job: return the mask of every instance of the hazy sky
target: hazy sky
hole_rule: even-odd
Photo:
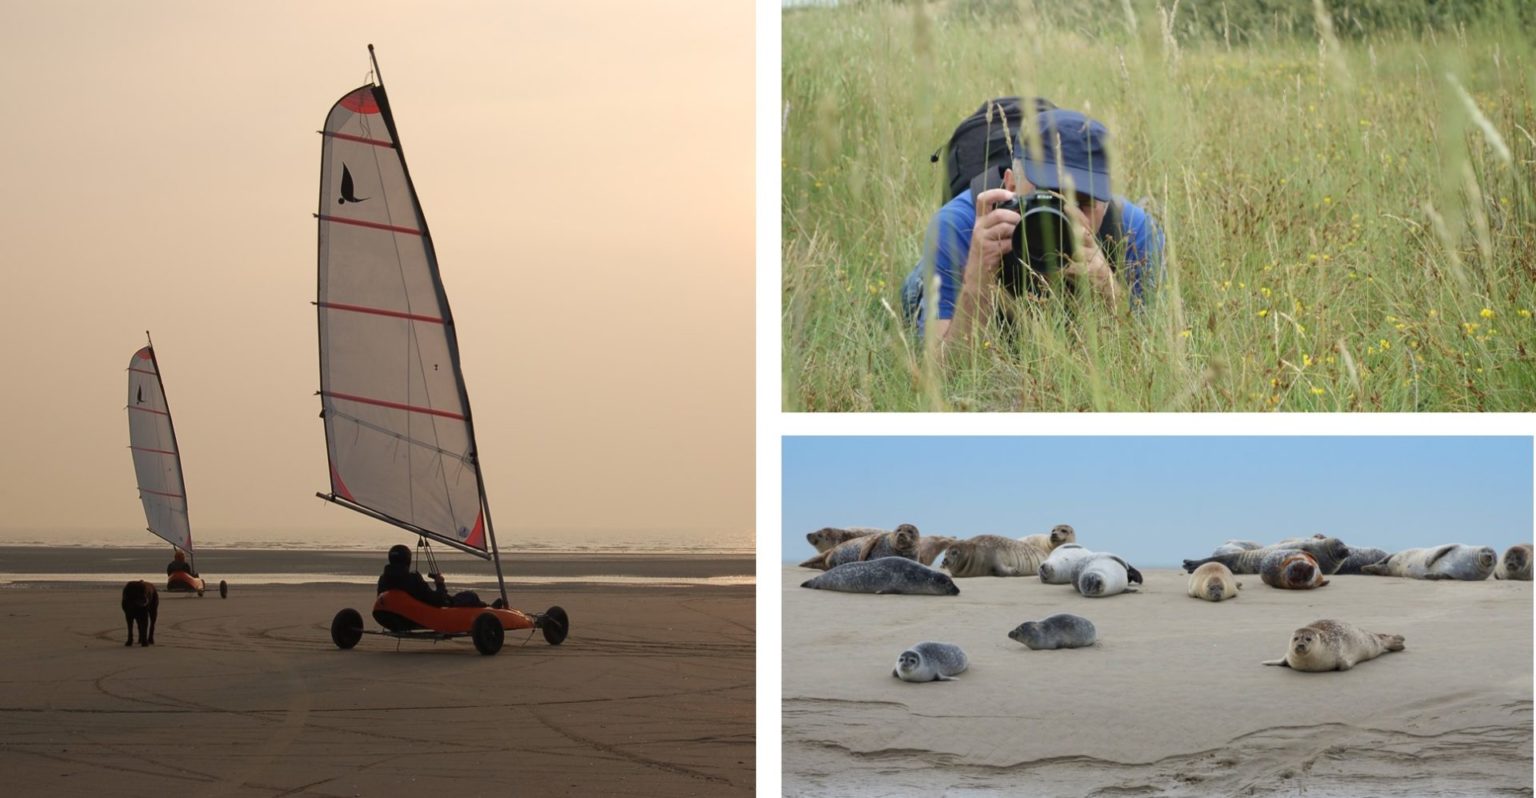
[[[551,527],[751,531],[753,506],[753,7],[709,0],[566,2],[15,2],[0,1],[0,152],[4,333],[13,354],[2,405],[13,426],[0,459],[0,529],[144,526],[127,445],[125,364],[152,331],[185,463],[193,532],[209,543],[225,528],[358,528],[375,524],[313,497],[328,486],[317,390],[316,223],[321,124],[332,103],[367,79],[367,43],[375,43],[406,155],[432,232],[458,331],[491,505],[502,536]]]
[[[1115,552],[1138,564],[1171,566],[1188,557],[1204,556],[1229,537],[1272,543],[1282,538],[1326,533],[1353,544],[1390,550],[1453,543],[1506,547],[1533,539],[1532,442],[1531,437],[785,437],[783,451],[783,560],[797,562],[815,553],[803,536],[823,526],[892,526],[912,522],[923,534],[1020,536],[1048,532],[1055,524],[1070,523],[1086,548]]]

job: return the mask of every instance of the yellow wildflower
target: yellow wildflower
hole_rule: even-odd
[[[1325,393],[1325,389],[1321,387],[1313,387],[1310,389],[1312,394],[1320,396]]]
[[[1495,317],[1495,312],[1491,308],[1485,307],[1480,311],[1480,316],[1485,319],[1491,319]]]
[[[1260,310],[1257,315],[1260,319],[1267,317],[1269,310],[1266,308]]]
[[[1532,318],[1532,312],[1528,309],[1522,308],[1517,311],[1517,314],[1523,318]]]

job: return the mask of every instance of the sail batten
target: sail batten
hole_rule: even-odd
[[[148,530],[189,554],[193,553],[193,543],[187,516],[186,492],[179,452],[161,377],[152,347],[146,346],[133,353],[128,369],[128,399],[130,442],[140,500],[144,508]]]
[[[479,556],[490,558],[483,490],[452,320],[427,226],[407,170],[383,86],[368,84],[345,94],[332,108],[323,127],[318,229],[318,278],[316,306],[319,332],[321,396],[331,483],[328,501]]]

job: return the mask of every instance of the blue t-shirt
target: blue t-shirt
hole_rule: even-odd
[[[923,280],[928,268],[927,259],[932,258],[933,273],[939,275],[938,319],[945,320],[953,318],[976,218],[975,204],[971,190],[966,189],[946,204],[935,215],[925,236],[924,255],[906,281],[902,294],[909,314],[917,319],[918,331],[922,331],[928,302],[922,300]],[[1117,195],[1114,199],[1120,204],[1123,230],[1127,233],[1124,267],[1130,291],[1129,302],[1134,306],[1154,288],[1162,270],[1163,235],[1156,223],[1144,209]]]

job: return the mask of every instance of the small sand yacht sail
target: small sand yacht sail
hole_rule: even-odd
[[[479,462],[470,407],[461,371],[456,334],[429,232],[408,173],[376,60],[372,61],[375,82],[346,93],[330,110],[323,130],[319,210],[318,316],[322,413],[327,445],[331,490],[318,496],[376,519],[495,563],[502,607],[507,607],[506,591]],[[555,606],[542,615],[498,608],[428,606],[397,590],[381,593],[372,613],[392,636],[438,639],[469,634],[484,655],[500,650],[505,630],[540,628],[549,644],[562,643],[569,625],[564,611]],[[364,632],[360,612],[345,608],[332,623],[333,642],[344,649],[354,646]]]
[[[195,550],[189,526],[184,482],[176,437],[151,341],[132,355],[128,369],[128,406],[130,443],[140,495],[150,532],[164,539],[191,558],[190,569],[195,572]],[[190,590],[201,596],[206,586],[203,579],[181,570],[168,574],[167,591]],[[227,597],[227,584],[221,580],[219,587],[221,597]]]

